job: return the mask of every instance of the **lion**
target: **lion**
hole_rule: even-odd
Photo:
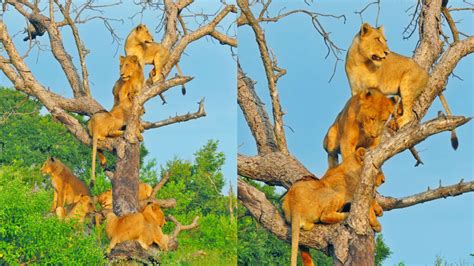
[[[93,200],[90,196],[86,195],[80,195],[80,197],[78,201],[71,205],[67,207],[59,207],[56,209],[56,213],[59,218],[62,219],[68,220],[73,219],[78,219],[79,222],[84,222],[86,216],[90,213],[94,212],[95,210]]]
[[[338,163],[338,154],[341,154],[343,161],[354,153],[358,147],[371,148],[375,147],[380,143],[381,135],[389,117],[394,113],[396,103],[394,98],[390,99],[376,89],[371,89],[366,92],[352,96],[346,104],[342,111],[338,115],[335,121],[328,130],[323,143],[324,148],[328,154],[328,161],[329,167],[335,167]]]
[[[116,82],[113,88],[114,102],[114,106],[117,106],[124,101],[128,101],[132,102],[133,98],[140,93],[144,86],[145,82],[143,74],[143,67],[141,66],[137,56],[132,55],[130,56],[120,56],[119,60],[120,64],[120,78]]]
[[[67,166],[58,159],[50,156],[44,163],[40,171],[44,174],[49,174],[52,179],[52,184],[54,191],[53,201],[50,212],[55,212],[58,207],[64,207],[71,204],[78,202],[81,198],[82,195],[91,196],[90,192],[86,185],[77,177],[73,173]]]
[[[352,95],[365,92],[370,88],[378,88],[383,93],[387,95],[400,95],[402,99],[403,114],[397,121],[399,126],[402,127],[414,118],[413,111],[414,101],[421,93],[426,86],[429,79],[429,73],[425,70],[412,59],[396,53],[389,50],[385,36],[383,27],[374,28],[365,22],[361,27],[360,31],[355,36],[346,56],[345,70],[350,84]],[[451,116],[452,114],[443,95],[440,93],[439,98],[447,114]],[[451,144],[455,150],[458,145],[456,133],[453,129],[451,137]]]
[[[112,208],[112,190],[108,190],[100,194],[97,199],[103,210],[111,210]],[[138,193],[139,193],[138,198],[139,202],[140,201],[147,199],[151,196],[153,189],[149,184],[144,183],[140,183]]]
[[[110,240],[108,251],[108,254],[117,244],[125,241],[134,240],[138,241],[142,248],[146,250],[154,243],[158,245],[160,249],[164,251],[168,249],[169,236],[162,233],[161,225],[165,224],[161,222],[162,218],[164,222],[164,214],[157,203],[149,203],[141,212],[125,215],[121,217],[117,217],[112,211],[107,214],[106,234]]]
[[[304,230],[311,230],[316,222],[329,223],[327,224],[337,223],[346,219],[349,213],[343,211],[344,207],[351,203],[354,194],[357,187],[360,182],[360,176],[366,149],[361,147],[350,157],[345,160],[339,165],[333,168],[329,168],[322,178],[319,180],[313,177],[307,177],[300,180],[292,185],[283,199],[282,208],[284,212],[286,221],[291,223],[292,240],[291,265],[296,265],[300,227]],[[368,214],[370,224],[374,230],[379,230],[380,224],[370,218],[372,214],[380,214],[378,209],[373,211],[373,207],[377,208],[378,204],[372,199]],[[307,262],[310,257],[307,249],[302,249],[302,257]],[[376,184],[380,183],[384,180],[383,173],[381,172],[377,175]]]
[[[89,133],[92,137],[92,170],[91,187],[94,185],[95,181],[96,156],[97,152],[97,145],[99,140],[103,140],[108,137],[112,138],[121,137],[124,133],[124,128],[129,117],[132,104],[131,98],[143,88],[143,68],[136,57],[131,56],[131,57],[120,58],[121,65],[120,70],[120,78],[116,83],[113,90],[114,96],[114,105],[111,111],[109,112],[102,111],[94,114],[88,122],[88,127]],[[140,125],[139,130],[136,134],[139,140],[144,140],[140,132],[144,130]],[[106,158],[102,156],[101,163],[103,166]]]
[[[164,77],[163,72],[163,68],[168,61],[170,56],[170,51],[160,43],[154,42],[154,40],[146,25],[140,24],[131,31],[126,40],[125,45],[125,51],[126,55],[134,55],[138,57],[143,68],[145,64],[150,64],[154,66],[154,68],[150,73],[148,83],[154,83],[159,81]],[[180,76],[183,76],[178,64],[176,64],[176,68]],[[182,94],[186,94],[185,87],[183,87]]]

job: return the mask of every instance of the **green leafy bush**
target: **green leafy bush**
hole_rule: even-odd
[[[40,188],[33,188],[24,182],[20,174],[28,171],[9,166],[10,167],[0,167],[0,264],[16,265],[21,263],[34,264],[50,264],[54,265],[67,263],[72,264],[105,264],[104,251],[98,243],[94,233],[89,229],[80,224],[68,223],[59,220],[53,216],[46,217],[51,205],[52,193]]]

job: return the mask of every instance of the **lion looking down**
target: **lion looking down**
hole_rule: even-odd
[[[345,68],[346,72],[351,88],[352,95],[354,95],[365,92],[370,88],[376,88],[386,95],[397,95],[401,96],[403,109],[403,115],[397,121],[400,128],[409,122],[413,120],[413,108],[414,102],[426,86],[429,79],[428,72],[421,67],[412,59],[396,53],[389,50],[385,36],[383,27],[374,28],[365,22],[361,27],[360,31],[355,36],[347,54]],[[451,116],[452,114],[443,95],[440,93],[439,98],[447,114]],[[459,145],[455,131],[453,129],[451,137],[451,142],[454,149]]]
[[[338,154],[342,154],[342,162],[347,158],[351,158],[358,147],[370,148],[374,147],[380,143],[381,134],[390,116],[394,112],[395,106],[395,100],[388,98],[377,89],[371,89],[366,92],[352,96],[338,115],[336,119],[329,129],[325,137],[323,144],[324,149],[328,152],[328,161],[329,167],[335,167],[338,163]]]

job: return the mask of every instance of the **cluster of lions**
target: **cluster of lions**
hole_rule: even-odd
[[[139,183],[139,199],[141,208],[140,212],[117,217],[112,210],[112,191],[108,190],[96,197],[92,196],[87,186],[77,177],[72,172],[67,166],[58,159],[51,157],[46,160],[41,168],[41,172],[51,176],[52,183],[54,190],[53,202],[51,208],[51,212],[56,214],[61,219],[69,220],[74,218],[80,222],[84,222],[87,216],[93,216],[97,226],[102,221],[101,217],[106,217],[106,233],[110,241],[108,252],[119,243],[130,240],[137,240],[144,249],[148,249],[151,244],[155,243],[159,246],[161,250],[167,250],[168,246],[169,236],[162,233],[162,228],[165,223],[165,216],[158,203],[148,201],[152,195],[153,189],[149,184],[143,183]],[[100,206],[100,211],[96,209],[96,201]]]
[[[108,252],[119,243],[129,240],[137,240],[144,249],[155,243],[163,250],[167,250],[169,237],[161,232],[165,222],[165,216],[158,203],[147,201],[152,195],[153,188],[149,185],[142,182],[139,186],[139,197],[141,210],[137,213],[117,217],[112,210],[112,190],[106,191],[96,197],[92,196],[87,186],[73,174],[71,170],[59,160],[51,157],[45,161],[41,169],[44,174],[49,174],[52,178],[52,184],[54,188],[54,197],[51,212],[55,213],[61,219],[76,219],[83,222],[88,215],[95,214],[95,220],[96,224],[100,223],[102,217],[106,217],[106,233],[110,241]],[[120,56],[120,77],[115,83],[113,89],[114,105],[110,111],[102,111],[94,114],[88,122],[88,129],[92,139],[92,170],[90,188],[95,184],[96,157],[98,153],[101,166],[105,166],[106,159],[102,152],[98,151],[98,141],[122,136],[126,128],[134,98],[142,91],[145,85],[158,82],[164,79],[163,68],[169,60],[170,52],[161,43],[156,43],[145,25],[141,24],[132,29],[125,42],[125,56]],[[144,68],[146,64],[153,65],[148,81],[145,81]],[[139,127],[138,132],[134,132],[138,139],[142,141],[143,128]],[[96,210],[96,201],[101,206],[100,212]],[[181,76],[180,68],[176,65],[178,72]]]
[[[108,138],[115,138],[123,135],[129,118],[134,97],[140,93],[146,84],[150,84],[161,81],[164,77],[163,72],[163,68],[169,60],[170,52],[162,44],[154,42],[153,37],[145,25],[140,24],[133,29],[128,36],[125,43],[125,52],[126,56],[120,56],[120,76],[113,88],[114,104],[112,108],[109,112],[102,111],[97,113],[92,116],[88,123],[88,128],[89,132],[92,137],[92,171],[91,186],[93,186],[95,181],[96,158],[98,141]],[[149,73],[149,78],[145,83],[144,72],[144,68],[146,64],[155,66]],[[143,139],[141,133],[144,129],[139,126],[139,132],[134,133],[141,142]],[[99,151],[99,157],[102,167],[106,164],[105,157]],[[182,75],[179,65],[175,64],[179,74]],[[183,87],[183,95],[185,91]]]
[[[410,58],[395,53],[389,50],[384,34],[383,27],[374,28],[365,22],[354,38],[347,54],[345,69],[351,89],[352,95],[329,129],[324,139],[323,146],[328,154],[328,169],[321,179],[310,176],[304,177],[293,184],[289,189],[283,199],[282,206],[287,222],[291,224],[292,239],[291,260],[291,265],[296,266],[300,229],[311,230],[317,222],[331,224],[346,220],[349,207],[359,183],[365,154],[367,149],[372,149],[379,144],[385,127],[397,130],[415,119],[413,112],[414,101],[420,94],[427,84],[429,77],[428,73],[414,61]],[[367,213],[371,227],[376,232],[381,232],[381,226],[376,217],[383,215],[383,210],[372,196],[372,203]],[[301,246],[301,255],[304,265],[313,265],[312,259],[307,248]],[[386,180],[381,170],[374,181],[376,188]],[[440,97],[449,115],[451,115],[444,99]],[[338,159],[340,153],[342,160],[341,164]],[[395,97],[388,98],[391,94]]]

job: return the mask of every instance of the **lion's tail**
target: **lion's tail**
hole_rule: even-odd
[[[91,175],[92,175],[89,187],[92,188],[95,184],[95,178],[96,162],[97,146],[98,138],[96,134],[93,134],[92,142],[92,171]]]
[[[459,144],[458,138],[456,132],[454,128],[451,132],[451,144],[454,150],[455,150],[458,148]],[[439,98],[448,116],[452,116],[452,112],[451,111],[443,94],[441,92],[439,95]]]
[[[291,233],[292,237],[291,244],[291,266],[295,266],[297,265],[298,245],[299,241],[300,225],[301,216],[297,213],[292,214],[291,225]]]

